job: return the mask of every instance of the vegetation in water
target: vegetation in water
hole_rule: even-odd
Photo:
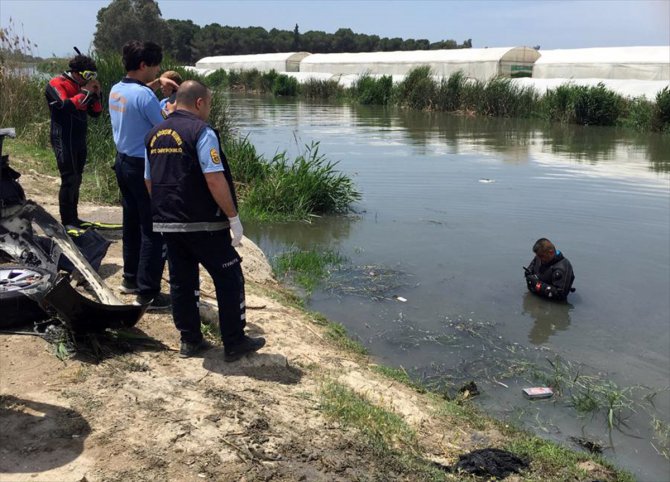
[[[318,142],[305,147],[304,153],[291,160],[286,153],[277,154],[272,160],[266,161],[246,138],[240,138],[236,131],[225,100],[217,89],[209,122],[221,132],[225,152],[238,185],[242,214],[247,218],[283,220],[289,219],[308,220],[313,216],[335,213],[344,213],[360,196],[350,178],[336,170],[336,163],[328,160],[319,151]],[[4,56],[0,69],[0,125],[17,127],[18,141],[6,143],[8,152],[17,144],[19,151],[37,153],[31,156],[32,167],[41,172],[56,174],[55,165],[49,144],[49,113],[43,94],[49,75],[57,75],[60,71],[44,71],[45,75],[36,75],[29,70],[17,68],[16,62]],[[112,169],[116,153],[113,141],[109,111],[105,108],[100,118],[90,119],[87,138],[88,158],[81,190],[82,199],[102,203],[118,203],[120,199],[115,175]],[[214,80],[237,82],[260,89],[269,89],[277,95],[292,95],[297,87],[295,80],[273,73],[244,72],[239,75],[215,74],[207,79],[209,85]],[[98,78],[105,93],[125,75],[120,54],[93,55],[98,68]],[[205,80],[201,76],[166,59],[162,64],[163,70],[177,70],[184,79]],[[15,42],[9,35],[2,34],[7,44]]]

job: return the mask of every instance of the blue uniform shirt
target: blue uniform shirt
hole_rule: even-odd
[[[118,152],[129,156],[143,158],[145,150],[144,139],[151,128],[164,120],[158,99],[148,86],[134,79],[126,78],[112,87],[109,97],[109,108],[113,132],[113,138]]]
[[[224,168],[220,160],[221,152],[220,154],[218,140],[214,131],[210,127],[206,127],[201,134],[199,138],[196,146],[198,154],[198,159],[203,173],[223,172]],[[151,180],[150,166],[148,156],[145,148],[145,168],[144,179]]]

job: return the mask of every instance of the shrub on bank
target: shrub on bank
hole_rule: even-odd
[[[587,125],[611,126],[616,124],[622,112],[623,102],[623,98],[617,94],[605,88],[604,84],[600,83],[595,87],[576,86],[577,90],[574,99],[574,116],[576,124]]]
[[[342,97],[344,90],[336,80],[328,80],[310,79],[300,85],[300,92],[301,96],[310,99],[330,99]]]
[[[403,81],[399,83],[396,89],[397,99],[396,103],[400,105],[419,110],[430,109],[433,107],[437,86],[431,75],[430,66],[416,68],[409,72]]]
[[[670,87],[666,87],[656,95],[652,125],[655,130],[662,132],[670,132]]]
[[[318,143],[314,143],[294,160],[290,160],[285,153],[279,153],[264,167],[263,182],[249,184],[241,211],[248,217],[265,220],[272,219],[307,219],[311,216],[333,213],[344,213],[348,211],[351,204],[361,197],[356,190],[351,179],[335,169],[336,164],[327,160],[323,155],[319,154]],[[230,157],[235,155],[232,151]]]
[[[393,91],[393,84],[391,76],[383,76],[379,78],[374,78],[369,75],[362,75],[357,79],[349,90],[350,97],[360,104],[365,105],[386,105],[391,102]]]
[[[462,71],[458,71],[447,78],[441,80],[436,90],[434,105],[436,110],[451,112],[463,109],[463,98],[466,88],[466,79]]]
[[[299,86],[298,82],[295,78],[286,76],[287,75],[278,74],[274,80],[272,86],[272,92],[274,96],[294,96],[298,95],[299,90]]]
[[[529,88],[519,87],[508,78],[496,77],[485,83],[475,83],[474,87],[470,93],[470,100],[475,100],[476,104],[476,112],[482,115],[500,117],[529,117],[532,113],[537,103],[538,96],[533,89]]]

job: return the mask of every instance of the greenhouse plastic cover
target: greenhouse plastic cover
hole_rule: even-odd
[[[534,89],[543,96],[548,89],[554,89],[562,85],[570,84],[572,85],[595,86],[601,83],[608,89],[617,93],[625,97],[645,97],[649,100],[655,100],[657,93],[670,85],[670,81],[637,80],[623,79],[559,79],[518,78],[511,81],[519,86],[535,88]]]
[[[414,51],[377,52],[326,54],[314,54],[302,60],[300,64],[300,72],[322,72],[336,74],[378,74],[403,75],[415,68],[428,65],[435,75],[447,76],[461,69],[467,77],[486,80],[500,73],[500,65],[502,61],[532,64],[540,55],[538,51],[525,47],[506,47],[504,48],[469,49],[457,49]]]
[[[642,46],[638,47],[619,47],[549,50],[540,51],[541,57],[534,63],[533,72],[533,78],[573,78],[628,79],[670,81],[670,46]]]
[[[210,69],[215,70],[219,69],[232,70],[249,70],[256,69],[262,72],[267,72],[274,69],[279,72],[290,71],[289,64],[296,64],[296,69],[299,62],[310,54],[306,52],[290,52],[288,53],[278,53],[243,55],[219,56],[206,57],[198,61],[195,67],[201,69]]]

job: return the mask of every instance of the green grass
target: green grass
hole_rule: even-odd
[[[329,275],[329,267],[341,264],[345,259],[337,253],[331,250],[319,250],[314,248],[309,250],[302,250],[294,248],[274,257],[272,263],[276,276],[280,278],[289,278],[309,292],[312,292],[315,287]]]
[[[314,216],[346,213],[354,202],[360,198],[360,194],[349,177],[336,170],[337,163],[328,161],[326,157],[319,153],[319,143],[314,143],[305,147],[305,151],[294,159],[290,159],[284,152],[278,154],[268,163],[262,157],[256,156],[263,165],[261,173],[254,183],[249,183],[245,191],[243,203],[241,209],[243,216],[263,221],[274,220],[307,220]],[[232,151],[228,154],[233,158],[237,156],[236,152]]]
[[[328,100],[329,99],[338,99],[344,97],[344,88],[340,86],[336,80],[324,80],[310,79],[299,86],[301,96],[308,99]]]
[[[427,390],[419,383],[411,379],[411,378],[405,369],[401,367],[399,368],[395,368],[382,365],[372,365],[371,368],[374,372],[378,373],[387,378],[393,380],[411,388],[420,393],[425,393]]]
[[[362,75],[357,79],[349,90],[349,97],[358,103],[364,105],[386,105],[391,102],[393,94],[393,84],[391,76],[383,76],[379,78],[374,78],[368,75]]]
[[[367,355],[367,349],[359,342],[350,338],[343,324],[335,322],[329,322],[326,328],[326,334],[335,344],[339,348],[358,355]]]
[[[602,457],[590,454],[577,452],[570,449],[523,432],[513,429],[507,433],[511,436],[502,448],[514,453],[519,456],[525,457],[531,461],[531,471],[523,480],[546,480],[549,474],[552,481],[593,480],[594,476],[578,466],[579,462],[594,461],[610,471],[617,482],[634,482],[634,478],[630,473],[617,469]]]
[[[446,477],[445,473],[420,457],[416,433],[406,423],[402,417],[381,408],[344,386],[335,382],[326,382],[322,387],[320,393],[320,407],[327,416],[343,424],[360,432],[362,442],[378,460],[383,472],[396,475],[400,474],[413,480],[430,481],[443,481]],[[379,480],[386,480],[384,475],[378,473]]]

